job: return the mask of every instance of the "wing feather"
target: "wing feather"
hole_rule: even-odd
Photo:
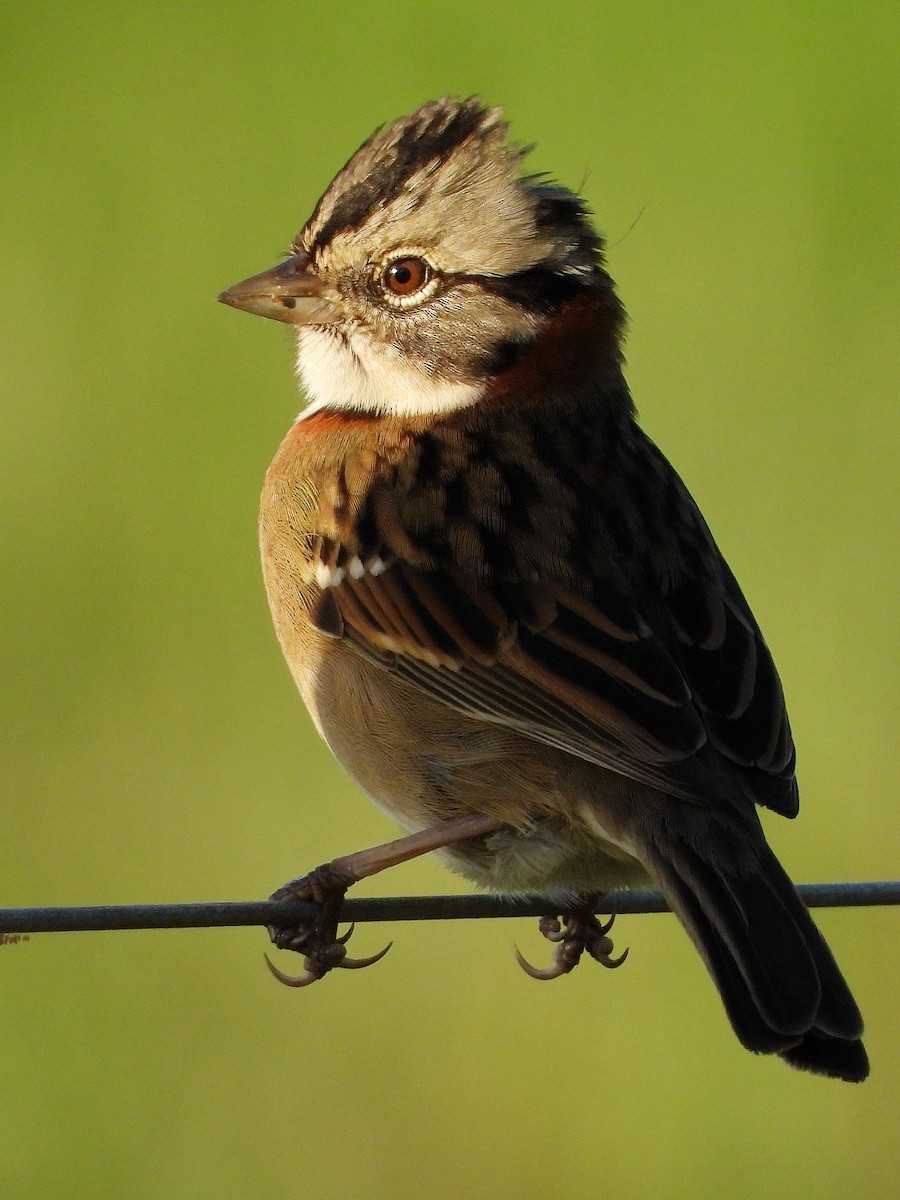
[[[420,437],[417,458],[404,463],[402,487],[393,476],[374,483],[339,539],[322,537],[315,578],[324,581],[312,621],[327,637],[338,637],[426,694],[478,720],[506,725],[538,741],[672,794],[712,803],[740,793],[789,816],[797,811],[793,745],[778,676],[754,618],[701,516],[675,473],[647,440],[623,441],[633,460],[614,469],[616,449],[608,440],[598,447],[607,469],[590,472],[592,504],[575,503],[563,466],[572,455],[558,447],[548,476],[523,469],[503,439],[440,442],[434,433]],[[507,488],[493,507],[458,481],[484,462]],[[616,489],[636,478],[650,512],[630,526]],[[538,494],[544,527],[539,536],[532,526],[531,493]]]
[[[323,590],[317,623],[331,633],[339,625],[357,648],[429,694],[475,718],[516,728],[530,737],[643,782],[697,798],[698,788],[679,781],[671,766],[687,760],[703,746],[708,736],[691,700],[690,690],[657,636],[635,617],[629,629],[619,614],[609,618],[597,602],[556,584],[508,584],[496,589],[456,572],[417,567],[396,559],[385,569],[355,577],[346,572],[338,583]]]

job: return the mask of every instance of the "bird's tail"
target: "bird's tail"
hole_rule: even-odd
[[[656,845],[647,865],[697,946],[717,986],[737,1037],[751,1052],[780,1054],[793,1067],[853,1082],[864,1081],[870,1068],[862,1042],[863,1022],[858,1008],[826,942],[758,827],[753,832],[752,854],[742,853],[738,869],[733,854],[714,855],[716,838]]]

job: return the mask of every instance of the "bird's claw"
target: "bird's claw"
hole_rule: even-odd
[[[566,932],[558,916],[544,916],[539,921],[539,931],[546,939],[555,942],[560,942],[565,938]]]
[[[347,956],[344,944],[349,934],[335,940],[331,946],[312,954],[307,954],[304,959],[305,970],[303,976],[291,976],[277,968],[268,956],[264,955],[268,969],[279,982],[294,988],[304,987],[321,979],[329,970],[337,968],[348,969],[360,969],[373,965],[384,957],[392,946],[392,942],[373,955],[362,959],[352,959]],[[337,949],[344,950],[344,957],[336,953]]]
[[[524,972],[532,978],[539,980],[552,980],[570,972],[576,964],[581,953],[580,948],[574,961],[570,961],[565,953],[564,947],[560,946],[554,954],[554,964],[545,968],[537,968],[525,959],[518,947],[514,943],[514,949],[518,963]]]
[[[516,946],[515,953],[520,966],[530,977],[541,980],[555,979],[572,971],[577,965],[585,951],[600,964],[610,969],[618,968],[628,956],[627,948],[617,957],[612,957],[613,943],[608,935],[615,918],[615,913],[603,924],[593,913],[595,895],[589,895],[561,917],[547,916],[540,919],[539,929],[543,936],[556,945],[552,964],[545,968],[537,968],[527,961]]]
[[[265,956],[267,966],[276,979],[287,986],[298,988],[316,982],[333,969],[360,969],[373,965],[386,955],[392,942],[374,955],[358,959],[348,957],[346,946],[355,928],[352,924],[344,934],[338,936],[337,927],[344,896],[353,880],[326,865],[316,869],[308,875],[284,885],[271,896],[273,900],[311,900],[319,906],[319,912],[309,925],[296,928],[269,927],[270,938],[277,948],[291,950],[304,955],[304,975],[292,976],[281,971]]]

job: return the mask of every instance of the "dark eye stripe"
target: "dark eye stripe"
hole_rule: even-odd
[[[508,276],[470,275],[461,274],[445,277],[448,284],[471,282],[477,283],[483,290],[500,297],[535,315],[552,316],[577,294],[583,292],[588,286],[596,286],[596,279],[589,284],[577,277],[564,275],[552,269],[540,266]]]

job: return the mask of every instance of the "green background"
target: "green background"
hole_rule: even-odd
[[[216,305],[217,291],[278,259],[332,175],[375,125],[447,91],[505,104],[516,138],[539,144],[531,163],[584,191],[610,243],[610,265],[630,312],[629,375],[645,425],[688,480],[754,606],[783,674],[800,752],[801,822],[767,821],[774,844],[797,880],[886,878],[898,875],[895,628],[897,394],[896,27],[891,4],[400,3],[4,4],[0,18],[0,680],[0,904],[14,905],[258,898],[314,863],[394,835],[391,823],[366,802],[317,741],[281,661],[264,603],[255,542],[255,509],[264,468],[298,408],[288,332]],[[262,930],[49,935],[0,949],[0,1194],[22,1200],[300,1196],[406,1198],[888,1196],[898,1184],[897,911],[840,910],[819,917],[867,1015],[873,1078],[859,1089],[802,1075],[739,1049],[699,960],[671,916],[622,918],[617,935],[632,957],[614,976],[588,966],[556,985],[533,984],[514,966],[511,940],[541,958],[534,926],[516,921],[360,928],[357,954],[397,940],[384,964],[295,994],[265,972]],[[465,890],[437,862],[421,861],[371,882],[374,894]]]

